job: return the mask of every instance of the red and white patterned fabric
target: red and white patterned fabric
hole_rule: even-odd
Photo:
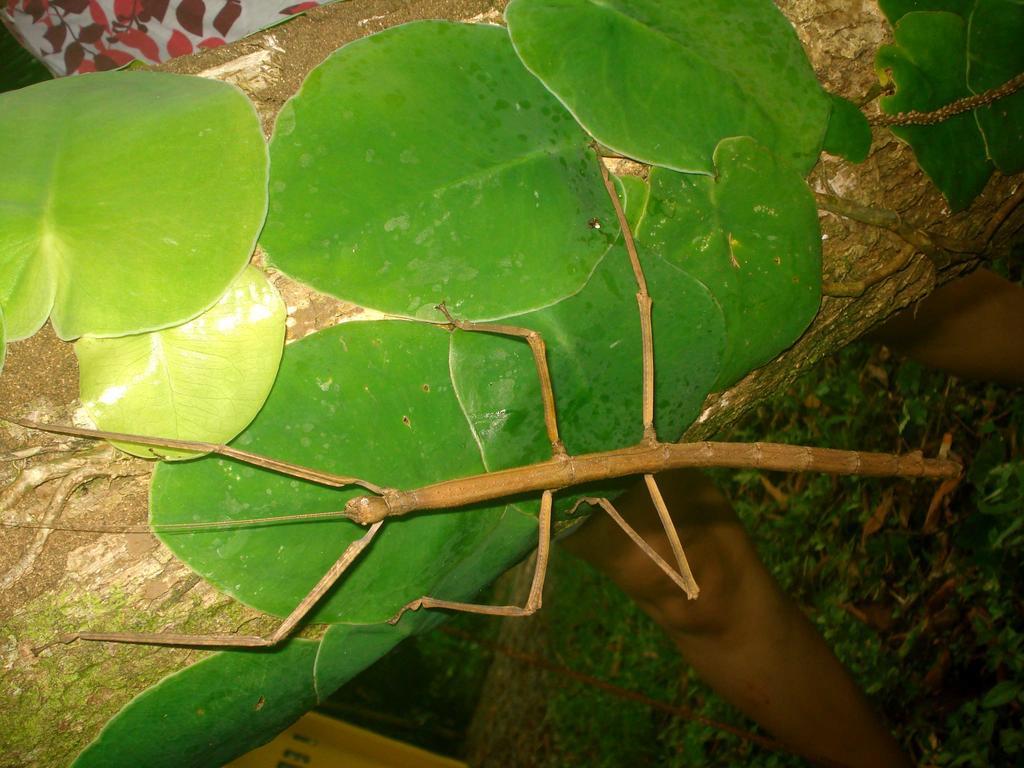
[[[16,37],[57,76],[118,68],[136,58],[147,63],[155,63],[236,40],[324,2],[312,0],[288,4],[288,0],[0,0],[0,17]]]

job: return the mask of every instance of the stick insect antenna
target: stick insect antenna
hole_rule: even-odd
[[[45,424],[32,421],[0,417],[4,420],[27,429],[88,438],[141,444],[147,446],[210,453],[238,460],[247,464],[330,487],[337,488],[353,485],[361,487],[377,495],[385,495],[389,489],[359,478],[333,474],[220,444],[82,428],[68,425]]]

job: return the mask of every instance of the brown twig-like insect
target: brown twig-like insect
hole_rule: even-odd
[[[272,647],[286,638],[371,542],[388,518],[424,510],[451,509],[531,491],[542,492],[536,566],[529,595],[524,606],[493,606],[450,601],[423,596],[407,604],[390,620],[396,623],[405,611],[436,608],[500,616],[525,616],[540,609],[549,551],[553,494],[559,490],[592,481],[642,475],[672,548],[674,565],[662,559],[618,513],[608,498],[586,498],[581,500],[605,511],[688,597],[695,600],[699,591],[654,475],[659,471],[684,467],[728,467],[883,476],[947,478],[959,476],[961,465],[945,458],[927,459],[918,453],[903,456],[763,443],[659,443],[654,425],[654,374],[652,302],[630,230],[607,170],[601,162],[602,175],[617,216],[635,276],[642,337],[642,440],[632,447],[577,456],[568,455],[559,435],[555,404],[543,340],[537,332],[516,326],[469,322],[453,318],[442,304],[438,308],[447,318],[443,325],[453,332],[478,332],[519,337],[530,345],[540,383],[545,424],[552,451],[550,459],[530,465],[444,481],[411,490],[387,488],[353,477],[333,475],[221,445],[14,421],[24,427],[93,438],[132,442],[151,446],[213,453],[330,487],[357,485],[369,492],[348,501],[344,509],[333,512],[216,523],[160,526],[162,530],[232,527],[248,524],[344,517],[370,527],[362,537],[350,544],[293,611],[269,635],[80,632],[62,636],[49,645],[83,640],[164,645],[214,647]]]

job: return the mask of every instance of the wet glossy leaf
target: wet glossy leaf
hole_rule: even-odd
[[[158,329],[181,323],[212,305],[246,264],[265,211],[266,150],[252,104],[235,88],[211,80],[150,72],[117,72],[56,80],[0,95],[0,162],[5,180],[0,192],[0,305],[4,306],[10,339],[21,339],[35,332],[50,314],[57,334],[66,340],[85,334],[108,336]]]
[[[601,143],[635,159],[681,171],[711,173],[713,149],[723,137],[751,135],[806,173],[815,163],[826,128],[828,103],[790,23],[769,0],[709,3],[699,0],[513,0],[505,11],[510,34],[521,59],[570,109],[583,126]]]
[[[349,323],[312,335],[287,347],[279,374],[268,401],[252,425],[233,443],[238,447],[324,470],[356,476],[393,487],[407,488],[484,470],[479,448],[466,422],[451,382],[448,362],[449,332],[436,326],[396,321]],[[485,570],[489,581],[535,544],[535,518],[501,504],[461,511],[413,515],[387,523],[369,550],[316,611],[318,621],[380,622],[392,616],[405,602],[431,592],[479,546],[493,547],[490,538],[497,526],[503,526],[504,545]],[[249,605],[280,616],[291,610],[363,528],[343,520],[161,535],[169,547],[196,572]],[[357,492],[332,490],[224,460],[204,459],[157,468],[150,496],[153,523],[259,517],[338,509]]]
[[[750,138],[723,140],[715,152],[716,177],[695,176],[655,168],[650,177],[651,195],[648,212],[639,232],[639,242],[706,285],[725,313],[727,348],[716,388],[725,388],[793,343],[815,316],[820,302],[821,258],[820,233],[814,197],[801,177]]]
[[[261,241],[275,266],[325,292],[370,307],[402,315],[441,318],[433,307],[443,301],[462,318],[484,319],[543,306],[578,290],[605,252],[616,228],[597,230],[588,224],[594,218],[613,223],[613,216],[588,139],[558,102],[521,66],[503,28],[424,21],[394,28],[345,46],[310,74],[299,93],[281,110],[272,141],[271,209]]]
[[[77,758],[72,768],[107,768],[111,766],[146,766],[150,768],[189,768],[217,766],[268,741],[317,703],[313,672],[320,643],[296,638],[280,649],[218,652],[168,677],[135,698],[110,721],[96,739]]]
[[[834,94],[829,94],[832,107],[830,114],[828,128],[823,147],[824,151],[840,156],[854,163],[863,162],[867,158],[872,141],[871,130],[866,118],[857,106],[846,99]]]
[[[225,444],[243,430],[263,405],[273,383],[283,348],[286,312],[283,300],[260,272],[251,266],[239,276],[215,306],[183,325],[149,333],[106,339],[85,336],[74,345],[80,368],[80,395],[85,411],[98,429]],[[154,450],[140,445],[117,444],[122,449],[141,456],[154,457]],[[159,448],[156,454],[166,458],[190,458],[196,454]]]

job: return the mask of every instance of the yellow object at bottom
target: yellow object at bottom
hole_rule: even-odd
[[[465,763],[438,755],[311,711],[269,743],[229,763],[226,768],[467,768]]]

